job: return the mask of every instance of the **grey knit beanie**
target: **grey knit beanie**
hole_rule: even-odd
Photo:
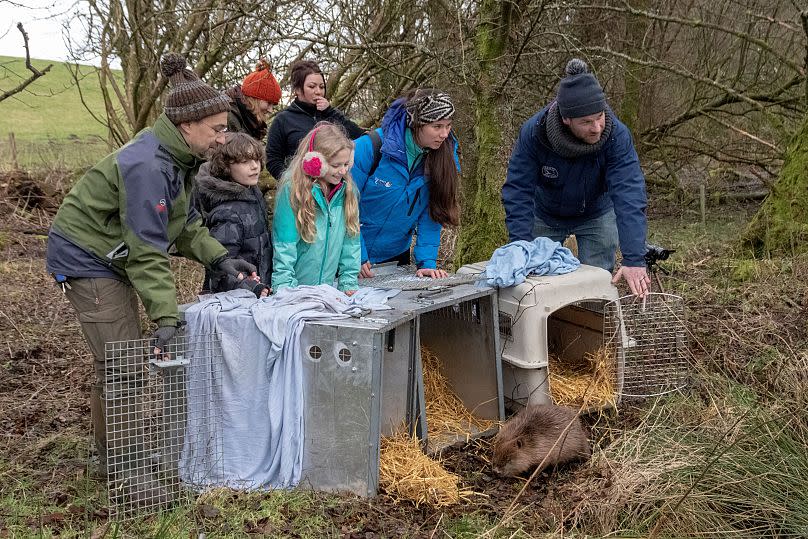
[[[176,125],[185,122],[197,121],[212,115],[230,110],[230,98],[219,92],[200,80],[194,72],[186,68],[186,61],[184,57],[175,53],[168,53],[161,58],[161,73],[169,80],[171,87],[165,102],[164,111],[169,119]]]
[[[567,63],[565,71],[566,75],[560,82],[557,95],[557,102],[562,118],[577,118],[598,113],[605,110],[607,106],[605,95],[598,81],[593,74],[589,73],[586,63],[582,60],[575,58]]]

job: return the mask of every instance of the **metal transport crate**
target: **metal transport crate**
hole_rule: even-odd
[[[432,451],[439,448],[428,440],[420,348],[423,343],[442,360],[442,371],[465,406],[481,419],[503,420],[504,414],[496,300],[496,290],[466,283],[440,290],[440,295],[429,296],[429,291],[405,291],[390,300],[393,310],[373,312],[366,317],[306,323],[302,336],[305,365],[305,436],[303,482],[319,490],[348,491],[367,496],[375,496],[378,486],[380,438],[405,428],[414,430]]]
[[[392,308],[350,318],[306,322],[301,335],[304,394],[304,447],[301,486],[326,491],[348,491],[365,496],[375,496],[378,486],[380,439],[404,429],[415,431],[431,451],[438,446],[428,439],[420,345],[425,344],[442,360],[441,370],[464,405],[480,419],[504,420],[504,407],[496,290],[467,283],[402,292],[388,302]],[[216,443],[228,428],[206,397],[218,393],[222,355],[216,335],[182,336],[170,346],[163,362],[152,357],[152,339],[110,343],[107,348],[107,416],[110,505],[116,518],[127,518],[137,513],[158,511],[170,505],[190,500],[197,491],[214,485],[222,470],[210,470],[210,455],[222,450]],[[202,457],[197,467],[190,461],[196,454]],[[212,460],[224,463],[226,454]],[[195,358],[202,351],[210,357]]]

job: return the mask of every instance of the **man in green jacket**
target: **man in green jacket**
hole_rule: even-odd
[[[241,260],[227,258],[227,250],[209,234],[197,212],[189,207],[189,196],[193,179],[200,165],[215,147],[224,142],[230,99],[207,85],[187,67],[181,55],[169,54],[162,58],[161,70],[172,86],[165,102],[164,111],[152,127],[143,130],[124,146],[106,157],[84,175],[67,195],[54,220],[48,237],[47,267],[77,312],[82,329],[94,358],[95,378],[91,398],[91,411],[100,463],[105,471],[106,441],[104,380],[132,391],[113,397],[137,400],[135,393],[142,384],[142,357],[129,358],[129,364],[120,363],[105,365],[105,343],[142,338],[136,294],[142,301],[149,318],[157,324],[155,353],[162,352],[175,334],[179,319],[174,277],[170,268],[168,251],[173,246],[179,254],[201,263],[211,271],[237,276],[248,275],[256,271],[253,266]],[[122,448],[113,448],[109,454],[118,461]],[[122,462],[110,463],[110,469],[117,473]],[[114,444],[133,444],[131,436]],[[121,429],[136,432],[135,425],[126,425]]]

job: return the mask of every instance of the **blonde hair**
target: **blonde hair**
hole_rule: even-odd
[[[261,100],[251,96],[244,95],[243,100],[248,110],[257,118],[262,121],[264,120],[263,115],[260,111],[260,106]]]
[[[320,153],[329,161],[342,150],[348,150],[353,154],[354,144],[346,135],[341,127],[329,122],[319,122],[300,142],[297,151],[289,165],[287,181],[291,181],[290,203],[295,215],[295,222],[299,234],[306,243],[313,243],[316,237],[316,229],[315,220],[316,206],[312,192],[312,183],[316,180],[303,172],[302,163],[305,154],[309,151],[312,137],[314,137],[312,150]],[[346,227],[350,235],[355,236],[359,234],[359,212],[356,187],[348,170],[343,179],[345,192],[343,205]]]

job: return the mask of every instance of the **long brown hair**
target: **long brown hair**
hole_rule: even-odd
[[[459,189],[459,177],[456,163],[454,158],[456,139],[452,131],[438,149],[429,151],[426,155],[424,165],[425,175],[428,179],[429,191],[429,209],[430,217],[436,222],[444,226],[456,226],[460,224]],[[404,96],[407,101],[424,95],[442,93],[434,89],[415,89]],[[423,125],[413,125],[411,129],[416,140]]]
[[[291,183],[290,202],[295,215],[295,222],[301,238],[307,243],[313,243],[316,237],[316,205],[312,192],[313,179],[304,173],[302,163],[304,157],[309,150],[312,136],[316,133],[311,149],[322,154],[328,161],[341,151],[347,149],[353,154],[354,144],[347,136],[340,126],[327,122],[319,122],[301,141],[296,152],[287,169]],[[349,171],[343,176],[344,190],[343,212],[348,233],[352,236],[356,236],[360,233],[357,191]]]

